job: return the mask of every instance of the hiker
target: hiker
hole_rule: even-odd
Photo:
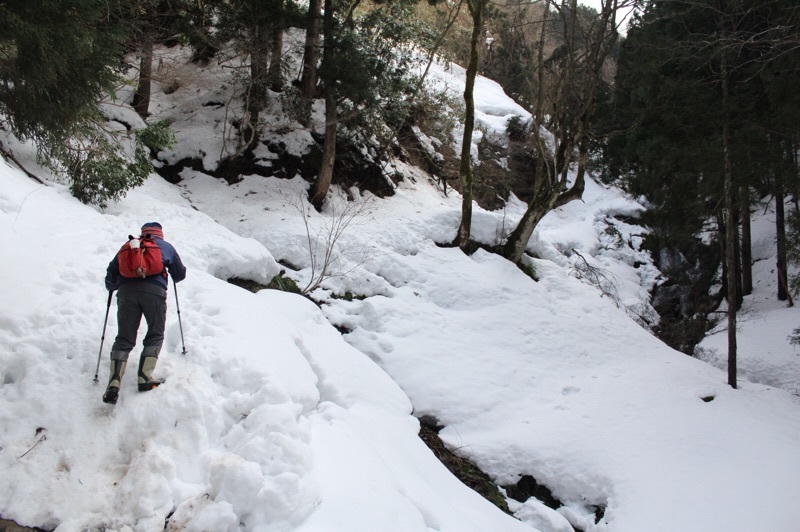
[[[105,403],[115,404],[118,398],[120,383],[123,376],[130,351],[135,347],[137,334],[142,316],[146,319],[147,332],[142,343],[143,349],[139,361],[137,379],[139,392],[153,389],[164,381],[152,377],[164,338],[166,315],[166,301],[168,282],[167,271],[176,284],[186,278],[186,269],[174,247],[164,239],[162,226],[154,221],[143,225],[139,239],[129,236],[129,240],[109,263],[104,283],[109,292],[117,291],[117,309],[118,332],[111,349],[111,366],[109,382],[103,397]],[[132,259],[137,261],[135,265],[131,265]]]

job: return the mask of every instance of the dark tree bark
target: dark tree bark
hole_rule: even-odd
[[[753,292],[752,259],[752,241],[751,230],[750,207],[749,188],[743,185],[740,189],[741,236],[741,267],[742,289],[742,296],[749,295]]]
[[[310,0],[308,12],[308,25],[304,50],[302,75],[300,85],[303,96],[308,99],[314,98],[316,92],[317,78],[317,61],[320,38],[321,0]]]
[[[260,114],[266,103],[267,94],[266,90],[269,54],[269,33],[263,25],[257,24],[252,28],[250,59],[250,82],[246,98],[246,104],[247,122],[242,129],[243,144],[252,148],[258,141],[258,125],[260,118]]]
[[[151,96],[152,78],[152,66],[153,60],[154,40],[152,32],[146,29],[143,35],[142,46],[142,55],[140,61],[140,68],[137,89],[132,100],[132,106],[139,116],[145,119],[149,116],[149,108]]]
[[[337,102],[332,90],[324,89],[325,97],[325,134],[322,157],[319,174],[312,191],[313,191],[311,202],[318,211],[322,209],[332,182],[336,151],[337,135]]]
[[[474,107],[474,87],[478,69],[479,57],[478,48],[483,30],[483,21],[485,6],[485,0],[466,0],[473,22],[473,27],[470,44],[470,59],[466,73],[464,96],[466,111],[462,141],[459,173],[461,182],[462,206],[462,215],[455,242],[463,251],[468,252],[471,230],[473,191],[473,177],[471,155],[471,151],[475,112]]]
[[[620,4],[614,0],[604,2],[597,26],[588,31],[582,31],[577,36],[578,18],[577,0],[564,3],[554,3],[553,9],[560,14],[563,28],[564,49],[562,63],[553,80],[552,109],[549,120],[556,146],[555,153],[550,153],[549,142],[541,133],[546,113],[543,108],[544,66],[542,52],[545,28],[548,24],[548,8],[545,12],[539,48],[539,82],[536,113],[533,118],[532,134],[538,151],[533,195],[523,216],[504,244],[502,254],[516,265],[520,263],[530,238],[538,223],[550,211],[573,200],[581,198],[585,187],[585,168],[589,146],[590,115],[595,105],[596,90],[601,80],[601,70],[618,37],[615,21]],[[573,162],[577,162],[577,173],[572,185],[568,186],[569,173]]]
[[[325,101],[325,136],[319,174],[317,180],[311,190],[311,203],[317,210],[321,210],[327,196],[332,181],[336,152],[338,118],[337,113],[337,100],[335,92],[335,79],[326,79],[323,89]],[[333,61],[334,47],[333,29],[334,15],[333,0],[325,0],[324,30],[325,38],[323,50],[323,62]]]
[[[735,227],[733,244],[734,248],[735,270],[736,288],[736,307],[737,311],[741,309],[743,304],[743,268],[741,260],[742,254],[742,248],[739,228],[740,224],[740,213],[738,209],[738,199],[735,191],[734,194],[734,227]]]
[[[269,68],[267,74],[270,89],[275,92],[282,92],[283,51],[284,29],[286,14],[285,4],[283,0],[279,0],[277,4],[277,12],[275,25],[271,41],[271,46]]]
[[[728,383],[733,389],[737,388],[737,337],[736,333],[737,303],[736,257],[734,244],[736,236],[736,223],[734,215],[735,195],[731,150],[732,140],[730,121],[729,68],[726,50],[721,53],[720,76],[722,95],[722,107],[724,186],[725,207],[726,211],[725,238],[727,244],[725,248],[725,260],[727,268],[727,292],[728,352]]]
[[[788,284],[787,250],[786,239],[785,211],[784,204],[785,199],[783,189],[783,181],[781,176],[776,176],[775,182],[776,226],[777,261],[776,265],[778,286],[777,296],[779,301],[785,301],[790,300]]]

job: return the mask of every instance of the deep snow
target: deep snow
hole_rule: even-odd
[[[0,515],[26,525],[65,530],[162,530],[168,515],[170,530],[425,531],[570,530],[568,521],[590,532],[800,530],[796,484],[800,474],[800,401],[785,390],[746,381],[732,391],[720,369],[667,348],[635,321],[652,315],[647,293],[660,276],[639,246],[641,229],[614,218],[643,208],[614,189],[589,182],[583,199],[548,215],[530,242],[538,283],[498,257],[480,250],[472,256],[435,245],[453,239],[461,211],[458,195],[443,196],[429,176],[397,162],[405,177],[391,199],[357,196],[359,209],[335,247],[342,255],[316,295],[322,309],[303,297],[267,290],[254,295],[224,281],[233,276],[267,283],[286,259],[301,270],[289,273],[303,285],[312,275],[305,216],[313,236],[336,222],[341,194],[334,192],[328,211],[319,214],[302,207],[304,180],[248,177],[234,186],[196,171],[184,171],[177,187],[155,176],[103,212],[80,204],[56,180],[42,187],[8,165],[0,164],[0,277],[0,472]],[[179,329],[174,287],[170,286],[167,337],[156,373],[168,383],[145,395],[135,392],[134,375],[127,374],[115,408],[100,402],[116,323],[112,304],[98,384],[93,383],[107,298],[102,282],[106,265],[126,236],[149,220],[159,220],[189,269],[188,279],[177,286],[184,340]],[[156,91],[154,119],[171,119],[180,141],[169,159],[201,154],[210,169],[222,149],[224,110],[201,104],[224,95],[214,92],[227,74],[217,68],[198,69],[173,50],[165,57],[177,67],[163,75],[181,79],[181,89],[169,95]],[[453,478],[417,437],[418,423],[413,415],[433,414],[445,425],[441,437],[505,486],[530,473],[566,505],[556,512],[533,500],[511,504],[521,522],[501,512]],[[797,325],[798,313],[770,301],[768,286],[752,297],[769,327],[744,325],[740,337],[744,375],[763,382],[772,372],[759,348],[776,323]],[[497,135],[509,115],[522,112],[491,81],[480,82],[479,117],[486,131]],[[502,234],[523,208],[514,201],[502,212],[475,211],[474,237],[488,242]],[[605,273],[603,291],[588,283],[580,267],[584,259]],[[435,67],[436,77],[457,93],[462,69]],[[308,148],[308,134],[298,130],[287,137],[298,152]],[[794,352],[782,337],[769,344],[790,359]],[[350,301],[332,297],[349,291],[367,297]],[[288,119],[275,115],[271,134]],[[12,144],[23,156],[29,147]],[[595,524],[597,506],[606,510]]]

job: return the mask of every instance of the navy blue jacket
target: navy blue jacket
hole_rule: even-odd
[[[167,277],[161,274],[149,276],[144,278],[130,278],[124,277],[120,274],[118,258],[116,254],[110,263],[109,263],[105,280],[105,287],[110,291],[119,289],[123,284],[130,283],[151,283],[157,285],[166,290],[168,285]],[[186,269],[174,247],[166,241],[155,236],[153,239],[160,249],[162,256],[162,261],[169,274],[176,283],[182,281],[186,276]]]

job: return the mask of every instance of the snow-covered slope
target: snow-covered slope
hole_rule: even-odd
[[[785,391],[749,382],[732,391],[720,370],[667,348],[633,320],[648,313],[647,291],[658,275],[638,245],[637,230],[614,217],[642,209],[616,191],[589,182],[585,198],[547,216],[531,241],[538,283],[496,256],[480,251],[471,256],[435,244],[452,240],[461,213],[458,195],[443,196],[427,175],[397,163],[405,178],[392,198],[357,197],[359,208],[335,247],[342,255],[316,297],[324,303],[321,310],[304,298],[269,290],[254,295],[224,281],[233,276],[267,282],[285,259],[301,269],[290,274],[303,283],[312,277],[308,238],[336,222],[337,193],[323,214],[301,208],[306,181],[247,176],[235,186],[188,169],[177,187],[155,177],[104,212],[79,204],[61,185],[40,186],[4,164],[0,168],[0,278],[0,515],[21,523],[62,530],[162,530],[168,517],[170,530],[457,531],[570,530],[569,522],[590,532],[799,530],[795,484],[800,472],[800,401]],[[126,375],[119,403],[114,408],[100,402],[116,320],[112,304],[98,384],[93,384],[107,298],[102,282],[106,265],[127,235],[152,220],[160,221],[190,270],[188,279],[177,286],[182,322],[178,323],[173,286],[170,290],[167,338],[156,373],[168,383],[145,395],[135,392],[134,375]],[[556,513],[535,500],[511,504],[521,521],[506,515],[454,479],[419,440],[412,411],[438,417],[445,440],[505,485],[527,474],[548,486],[565,505]],[[155,95],[154,119],[171,119],[180,141],[170,160],[205,154],[210,165],[221,144],[220,109],[203,105],[222,72],[202,72],[175,59],[183,84],[175,93]],[[522,206],[512,202],[504,212],[475,211],[474,237],[490,242],[519,215]],[[514,111],[516,105],[493,89],[483,108],[485,125]],[[600,289],[586,282],[581,260],[601,269],[607,282]],[[293,149],[303,151],[308,133],[291,136]],[[350,301],[331,297],[348,291],[366,297]],[[284,128],[285,116],[266,121]]]
[[[459,205],[438,196],[432,186],[420,182],[414,187],[402,187],[392,200],[375,200],[374,215],[353,231],[354,246],[368,241],[372,259],[350,279],[332,279],[329,285],[373,296],[360,301],[333,300],[323,308],[329,320],[350,332],[344,338],[384,368],[407,393],[418,415],[433,414],[446,426],[441,435],[453,447],[471,457],[503,485],[514,484],[524,473],[533,475],[568,506],[560,512],[585,530],[652,531],[760,530],[765,525],[793,528],[799,523],[791,510],[796,493],[792,486],[800,467],[795,447],[800,440],[799,403],[785,392],[747,383],[737,392],[726,386],[723,372],[664,346],[598,290],[569,275],[573,268],[537,259],[538,284],[501,259],[480,251],[471,257],[434,245],[453,237]],[[300,231],[290,237],[285,221],[278,232],[277,206],[267,191],[301,184],[251,177],[233,187],[196,175],[184,183],[200,209],[209,212],[236,231],[263,239],[271,250],[289,250],[303,237]],[[608,213],[623,202],[618,195],[608,204],[599,200],[610,192],[592,185],[583,206],[584,225],[573,219],[563,222],[584,228],[560,235],[583,253],[599,253]],[[559,249],[558,221],[547,220],[534,246]],[[236,196],[236,210],[213,207],[225,189]],[[502,213],[478,213],[484,231],[502,219]],[[595,525],[594,506],[607,507],[604,519]],[[265,205],[275,223],[265,222]],[[541,512],[532,524],[543,523]],[[543,232],[554,240],[541,241]],[[624,261],[613,266],[622,272]]]
[[[62,186],[42,187],[3,164],[0,209],[3,250],[0,319],[1,370],[0,403],[0,515],[23,524],[61,530],[161,530],[167,517],[173,530],[517,530],[528,529],[455,480],[420,441],[407,397],[378,366],[347,344],[312,303],[301,297],[273,291],[252,294],[222,280],[232,275],[266,281],[279,269],[268,251],[254,240],[238,237],[187,205],[174,188],[156,177],[103,215],[75,201]],[[157,371],[168,383],[146,395],[135,392],[135,376],[127,375],[116,407],[99,401],[108,375],[108,338],[100,370],[100,384],[93,384],[107,298],[102,282],[105,267],[126,234],[136,231],[144,219],[159,219],[191,271],[186,281],[177,286],[188,355],[180,355],[183,345],[171,287],[167,337]],[[113,308],[108,327],[112,338],[116,327]]]

